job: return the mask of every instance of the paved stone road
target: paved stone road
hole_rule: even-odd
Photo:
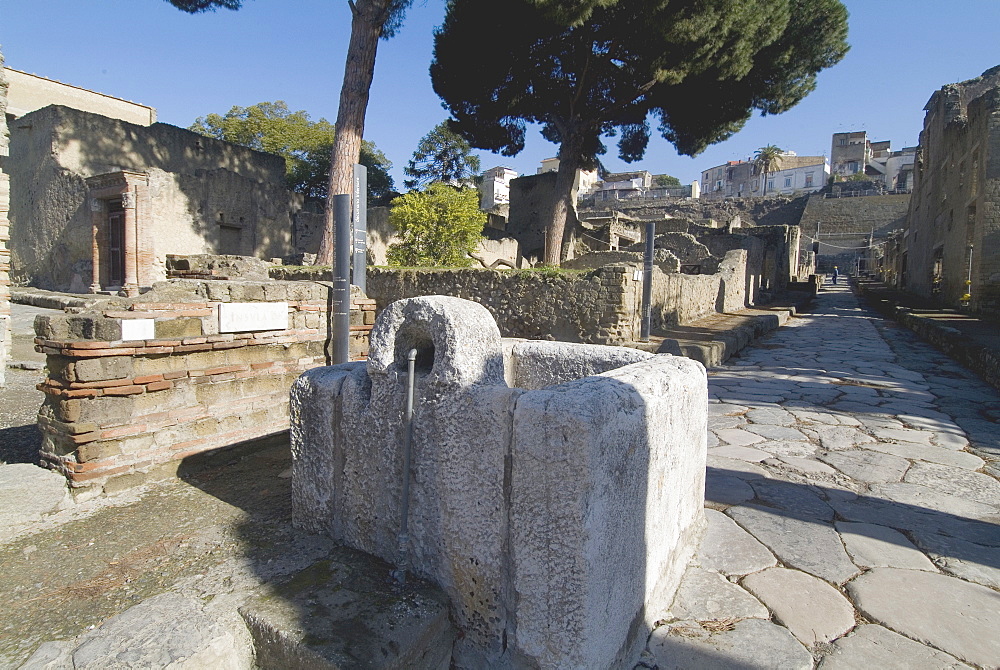
[[[688,570],[666,623],[651,633],[645,664],[661,668],[933,668],[1000,667],[1000,408],[1000,395],[978,378],[908,332],[865,311],[843,285],[821,294],[816,311],[798,319],[710,375],[709,463],[706,499],[708,526],[698,557]]]

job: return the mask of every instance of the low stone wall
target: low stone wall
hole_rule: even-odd
[[[158,284],[149,300],[106,304],[102,310],[36,318],[36,348],[47,354],[48,378],[38,387],[47,395],[39,413],[42,462],[66,475],[72,487],[112,490],[172,475],[183,457],[278,432],[289,428],[288,392],[300,373],[327,362],[325,351],[329,285],[303,282],[251,282],[181,281]],[[352,303],[352,359],[366,358],[368,335],[374,321],[375,302],[358,295]],[[162,301],[170,295],[176,302]]]
[[[636,266],[612,265],[589,272],[561,272],[470,269],[426,270],[373,268],[368,270],[367,283],[368,296],[375,300],[380,311],[395,300],[426,295],[446,295],[474,301],[487,307],[497,322],[503,336],[600,344],[618,344],[635,339],[638,335],[637,308],[642,283],[635,278]]]

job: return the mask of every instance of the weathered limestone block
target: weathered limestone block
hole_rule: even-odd
[[[502,343],[495,321],[484,306],[456,298],[431,296],[394,302],[381,314],[372,331],[370,361],[310,370],[292,388],[293,505],[297,525],[329,532],[338,542],[398,562],[407,352],[416,348],[416,392],[410,484],[409,561],[412,570],[440,585],[451,598],[455,619],[463,634],[454,656],[459,667],[612,667],[622,663],[642,643],[653,620],[668,607],[703,521],[707,401],[705,370],[692,360],[599,346],[535,342]],[[511,389],[504,380],[504,349],[513,360],[513,379],[544,390]]]

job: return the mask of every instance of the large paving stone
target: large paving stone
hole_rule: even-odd
[[[963,519],[922,506],[899,503],[887,499],[871,496],[860,496],[853,499],[831,500],[831,504],[839,515],[846,520],[887,526],[910,533],[920,530],[939,533],[992,547],[1000,547],[1000,525],[971,519]]]
[[[929,559],[912,544],[907,538],[897,531],[882,525],[839,521],[834,524],[840,534],[848,553],[860,568],[891,567],[932,571],[937,571]]]
[[[950,655],[914,641],[878,625],[866,624],[858,627],[850,634],[834,642],[831,653],[823,658],[818,666],[820,670],[864,670],[897,668],[901,670],[971,670],[971,667]]]
[[[795,428],[781,425],[757,424],[748,424],[743,429],[761,436],[769,440],[796,441],[804,441],[808,439],[805,435]]]
[[[771,456],[771,454],[761,450],[743,446],[720,446],[707,449],[708,456],[720,457],[730,459],[743,460],[749,462],[759,462]]]
[[[969,470],[977,470],[983,466],[983,459],[964,451],[958,451],[940,447],[909,443],[876,443],[865,446],[868,449],[909,459],[926,461]]]
[[[844,451],[831,451],[820,453],[817,457],[824,462],[836,468],[848,476],[858,481],[869,483],[899,482],[910,466],[910,462],[904,458],[866,449]]]
[[[777,479],[755,480],[750,484],[756,493],[756,497],[768,507],[775,507],[782,510],[791,515],[806,518],[832,521],[834,517],[834,510],[806,485]]]
[[[43,516],[60,510],[72,504],[64,477],[54,471],[45,469],[32,464],[18,463],[12,464],[0,465],[0,540],[10,537],[19,525],[38,520]]]
[[[890,568],[875,568],[847,584],[847,589],[856,607],[868,618],[910,638],[945,651],[967,662],[994,668],[1000,659],[1000,637],[997,633],[997,623],[1000,619],[1000,594],[983,586],[966,582],[956,578],[934,573]]]
[[[855,612],[849,601],[837,590],[825,582],[799,571],[776,567],[746,576],[741,584],[764,603],[774,614],[776,620],[786,626],[799,641],[808,646],[830,641],[844,634],[855,625]]]
[[[768,619],[770,615],[767,608],[740,586],[729,581],[719,573],[691,566],[687,570],[682,579],[670,610],[671,615],[676,619],[701,621],[733,618],[757,618]]]
[[[724,514],[714,510],[706,509],[707,528],[702,538],[697,557],[698,564],[705,569],[718,571],[726,575],[743,575],[777,565],[777,561],[771,552],[755,538]]]
[[[875,484],[871,486],[871,492],[875,495],[916,508],[936,511],[960,517],[975,518],[989,517],[997,513],[997,506],[982,503],[960,496],[939,491],[933,484],[927,485],[903,482],[901,483]],[[957,472],[966,473],[965,469]]]
[[[756,424],[766,424],[784,426],[790,426],[796,424],[796,417],[784,409],[773,408],[752,409],[746,414],[746,418]]]
[[[103,623],[100,627],[80,637],[71,652],[70,645],[42,645],[22,667],[26,670],[41,670],[45,668],[84,670],[170,668],[174,670],[248,670],[254,667],[252,646],[246,630],[223,625],[204,612],[198,600],[175,593],[167,593],[150,598]]]
[[[764,437],[739,428],[732,428],[728,429],[721,429],[713,431],[722,441],[730,445],[738,447],[746,447],[764,441]]]
[[[791,456],[800,458],[813,456],[818,448],[813,443],[806,441],[796,441],[770,440],[757,446],[762,450],[776,457]]]
[[[876,441],[872,437],[855,428],[848,426],[818,426],[810,429],[804,429],[805,433],[818,440],[822,448],[830,450],[841,450],[850,449],[860,445]]]
[[[726,506],[738,504],[754,498],[754,490],[744,480],[732,475],[718,475],[709,470],[706,477],[705,487],[705,504],[713,504],[717,506]]]
[[[873,431],[876,438],[885,441],[892,441],[930,444],[931,440],[934,437],[934,433],[926,431],[902,428],[901,429],[891,428],[878,428]]]
[[[836,471],[830,466],[815,459],[783,455],[778,457],[778,460],[793,469],[803,474],[810,475],[820,474],[829,475],[835,474]]]
[[[930,487],[939,492],[964,498],[988,505],[993,506],[995,513],[1000,513],[1000,481],[981,473],[970,472],[932,463],[916,463],[903,480],[908,483],[921,484]]]
[[[858,569],[849,558],[836,531],[830,524],[815,520],[798,518],[774,509],[748,505],[728,509],[727,514],[764,544],[785,564],[838,584],[843,583],[858,573]]]
[[[765,478],[770,476],[767,470],[754,463],[742,460],[713,455],[710,452],[707,457],[708,474],[726,475],[730,475],[746,479]]]
[[[658,628],[651,635],[649,649],[659,670],[689,670],[702,668],[716,670],[749,670],[755,668],[772,668],[784,670],[812,670],[813,657],[785,628],[761,619],[746,619],[736,623],[731,630],[711,632],[693,621],[676,623]]]
[[[946,572],[970,581],[1000,590],[1000,551],[995,547],[990,547],[923,529],[913,531],[914,540],[933,560],[936,565]]]

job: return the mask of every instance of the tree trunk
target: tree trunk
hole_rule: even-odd
[[[565,239],[571,217],[575,211],[575,204],[577,192],[576,177],[580,162],[579,152],[576,148],[577,143],[566,140],[560,145],[559,164],[553,198],[552,215],[546,229],[543,261],[545,265],[559,266],[564,257]]]
[[[323,234],[320,242],[317,260],[317,264],[333,264],[333,218],[332,195],[352,193],[353,165],[359,161],[360,152],[370,88],[373,78],[377,47],[387,15],[386,6],[389,0],[358,0],[352,11],[351,35],[348,49],[336,123],[328,187],[328,195]],[[367,203],[357,203],[353,206],[365,206]]]

